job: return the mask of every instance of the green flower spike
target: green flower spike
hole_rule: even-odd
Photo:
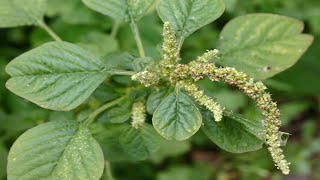
[[[169,82],[173,85],[178,85],[183,88],[201,105],[211,111],[214,115],[215,121],[221,121],[224,109],[216,102],[211,98],[207,96],[193,83],[207,77],[212,81],[216,82],[221,81],[232,86],[235,86],[252,99],[254,100],[257,106],[261,110],[265,120],[266,134],[265,132],[266,143],[277,168],[281,170],[285,174],[289,174],[289,163],[286,161],[281,148],[281,141],[279,135],[279,128],[281,124],[279,117],[280,117],[280,113],[275,102],[273,102],[270,94],[264,91],[267,89],[262,82],[255,82],[254,79],[248,77],[245,73],[238,71],[234,68],[228,67],[216,67],[214,63],[218,58],[218,50],[212,50],[208,51],[203,55],[188,64],[179,64],[180,58],[178,46],[174,30],[168,22],[165,22],[163,33],[164,38],[163,47],[163,59],[160,64],[160,71],[153,73],[145,71],[132,76],[132,79],[140,82],[146,86],[156,85],[159,81],[159,77],[164,80]]]
[[[142,102],[137,102],[133,104],[132,111],[132,123],[131,121],[132,127],[133,127],[137,129],[143,126],[144,123],[146,119],[146,108],[144,103]]]

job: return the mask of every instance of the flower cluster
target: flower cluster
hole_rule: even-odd
[[[266,142],[269,147],[268,148],[274,161],[279,169],[285,174],[289,174],[289,165],[290,163],[286,161],[281,148],[281,140],[279,136],[279,128],[281,124],[280,117],[280,113],[276,103],[272,101],[271,95],[265,92],[266,88],[262,82],[255,82],[244,73],[240,72],[233,68],[226,67],[224,68],[218,68],[213,71],[209,78],[214,81],[222,81],[230,85],[235,86],[242,91],[256,102],[258,108],[261,109],[263,115],[265,119],[266,135]]]
[[[223,114],[223,108],[216,102],[211,98],[204,94],[204,92],[200,90],[199,89],[196,85],[189,81],[180,81],[179,84],[179,86],[183,87],[199,104],[205,107],[210,111],[213,113],[215,121],[219,122],[220,121],[222,120]]]
[[[178,43],[176,37],[174,30],[168,21],[164,23],[163,35],[164,39],[162,47],[163,55],[163,60],[160,65],[161,67],[161,72],[162,76],[167,77],[169,77],[172,72],[173,71],[180,60]]]
[[[131,78],[132,80],[137,81],[146,86],[147,87],[158,84],[160,79],[160,78],[157,73],[152,72],[148,71],[143,71],[141,72],[140,72],[136,74],[134,74]]]
[[[143,126],[144,123],[146,119],[146,108],[144,103],[142,102],[137,102],[133,104],[132,111],[132,123],[131,121],[132,127],[133,127],[137,129]]]
[[[281,124],[280,118],[280,113],[275,102],[273,102],[270,94],[264,91],[267,89],[262,82],[256,82],[246,74],[230,67],[216,67],[214,61],[218,59],[218,50],[212,50],[208,51],[203,55],[188,64],[179,64],[180,59],[178,46],[175,34],[173,29],[167,21],[164,25],[163,59],[160,64],[160,71],[157,73],[153,73],[146,71],[137,74],[131,77],[133,80],[137,80],[146,86],[156,85],[159,81],[159,77],[170,82],[173,86],[177,84],[182,87],[201,105],[205,107],[213,113],[216,121],[220,121],[222,118],[224,109],[216,102],[211,98],[205,95],[203,91],[200,90],[194,82],[198,81],[207,77],[212,81],[216,82],[220,81],[236,87],[252,99],[254,100],[257,106],[261,110],[265,120],[266,135],[266,143],[276,166],[285,174],[289,174],[289,164],[285,159],[281,147],[281,140],[279,136],[279,128]]]

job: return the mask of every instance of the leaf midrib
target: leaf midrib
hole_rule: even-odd
[[[82,74],[108,74],[106,73],[110,71],[106,69],[102,70],[90,71],[84,71],[68,72],[56,73],[40,74],[28,74],[24,75],[12,76],[12,78],[24,77],[41,76],[51,76],[66,75],[75,74],[73,75]]]
[[[65,152],[70,145],[72,141],[75,137],[78,132],[79,134],[80,129],[81,131],[83,127],[78,125],[78,126],[74,133],[70,139],[67,143],[65,147],[61,153],[58,160],[56,165],[55,165],[51,174],[50,177],[52,177],[55,172],[57,167],[62,159],[62,156],[63,158]]]

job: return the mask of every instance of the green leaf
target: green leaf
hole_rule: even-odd
[[[115,107],[107,111],[100,115],[98,119],[97,120],[98,122],[113,123],[122,123],[130,119],[131,115],[131,111],[130,107],[118,106],[120,107]]]
[[[198,109],[189,97],[182,92],[179,91],[171,93],[168,97],[164,99],[154,113],[152,121],[155,129],[164,137],[169,140],[176,140],[181,141],[187,139],[197,132],[201,126],[202,120],[201,114]]]
[[[242,153],[257,150],[261,148],[264,142],[264,128],[260,119],[250,120],[244,118],[238,115],[231,114],[223,118],[221,122],[215,122],[212,113],[207,111],[202,112],[204,124],[201,129],[211,140],[221,148],[229,152],[236,153]]]
[[[115,87],[113,87],[108,84],[102,84],[94,91],[93,96],[100,104],[105,104],[107,102],[114,100],[120,96],[120,95],[115,89]]]
[[[21,55],[10,62],[6,68],[7,73],[11,76],[6,85],[9,90],[18,95],[44,108],[55,110],[70,111],[85,101],[106,77],[108,73],[103,64],[99,59],[77,46],[66,42],[50,42]]]
[[[135,58],[130,54],[126,52],[124,53],[113,53],[109,54],[103,58],[102,59],[106,67],[108,67],[111,69],[125,70],[129,70],[133,69],[132,64],[132,63]]]
[[[148,98],[146,105],[147,107],[147,112],[152,115],[158,107],[163,100],[172,92],[171,90],[167,88],[164,88],[157,91],[152,92]]]
[[[298,20],[283,16],[268,14],[251,14],[249,15],[241,16],[230,21],[222,30],[218,43],[218,48],[221,52],[221,58],[220,63],[225,66],[232,66],[247,73],[251,76],[257,79],[266,79],[285,70],[294,65],[311,44],[313,40],[313,36],[302,34],[303,28],[303,23]]]
[[[97,180],[102,176],[104,165],[104,159],[102,151],[99,145],[91,135],[90,131],[86,128],[80,128],[78,122],[74,121],[55,121],[38,126],[31,129],[26,132],[19,137],[10,150],[8,158],[8,178],[13,180],[18,179],[80,179]]]
[[[87,50],[93,54],[99,57],[107,55],[108,53],[115,52],[117,49],[118,51],[118,44],[117,40],[101,32],[97,32],[99,31],[95,32],[91,32],[83,37],[82,36],[81,42],[77,43],[79,46]]]
[[[141,159],[145,159],[150,156],[150,155],[156,151],[157,151],[160,146],[160,141],[161,137],[157,134],[152,126],[148,125],[145,124],[142,128],[137,129],[130,127],[124,129],[126,133],[122,133],[120,137],[119,136],[119,141],[123,148],[127,150],[127,153],[131,155],[133,157],[140,157]]]
[[[31,25],[41,25],[46,8],[46,0],[0,0],[0,28],[4,28],[20,26]]]
[[[141,72],[145,70],[149,67],[152,66],[153,63],[155,63],[154,59],[150,57],[140,57],[142,58],[138,58],[134,59],[133,63],[132,64],[133,68],[135,72]]]
[[[188,141],[169,141],[164,139],[161,143],[159,150],[152,154],[152,155],[150,158],[153,162],[158,163],[160,163],[167,158],[179,156],[188,152],[191,148],[191,143]]]
[[[108,161],[137,161],[144,160],[147,158],[153,153],[157,151],[160,145],[161,138],[151,125],[145,124],[142,128],[136,129],[127,124],[123,124],[117,125],[107,127],[107,128],[102,130],[95,135],[96,138],[102,147],[105,156]]]
[[[212,22],[218,18],[223,14],[225,7],[223,0],[161,0],[157,7],[157,11],[159,15],[163,22],[169,21],[175,30],[179,39],[181,45],[184,39],[197,30],[202,27]]]
[[[82,0],[85,5],[94,10],[110,17],[116,20],[127,22],[133,21],[137,21],[144,16],[144,14],[150,10],[154,5],[156,1],[157,0],[107,0],[109,1],[101,0]]]
[[[298,61],[296,65],[289,69],[281,73],[270,79],[265,82],[267,86],[281,91],[286,93],[295,94],[293,95],[299,94],[304,96],[309,95],[316,95],[320,94],[320,84],[318,78],[314,77],[320,77],[320,61],[317,60],[320,55],[319,48],[320,50],[320,34],[315,36],[314,42],[302,58]]]

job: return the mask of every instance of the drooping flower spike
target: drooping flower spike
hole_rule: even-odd
[[[273,102],[270,94],[264,91],[267,89],[262,82],[255,82],[253,78],[248,77],[248,75],[243,72],[238,71],[234,68],[228,67],[216,67],[214,63],[218,58],[218,50],[214,50],[208,51],[203,55],[188,64],[179,64],[180,58],[178,46],[174,30],[168,22],[164,22],[163,59],[160,64],[160,71],[156,72],[145,72],[138,73],[131,78],[138,81],[146,86],[155,85],[159,82],[159,78],[155,81],[150,82],[154,77],[158,77],[169,82],[173,85],[178,85],[186,90],[196,101],[214,114],[215,121],[221,121],[223,114],[223,108],[209,96],[205,95],[203,91],[199,90],[195,82],[207,77],[214,82],[223,82],[229,85],[236,87],[249,97],[254,100],[257,106],[262,112],[264,119],[266,131],[265,134],[266,143],[277,168],[281,170],[285,174],[289,174],[289,163],[286,161],[281,148],[281,141],[279,135],[279,128],[281,124],[280,117],[280,113],[275,102]]]

